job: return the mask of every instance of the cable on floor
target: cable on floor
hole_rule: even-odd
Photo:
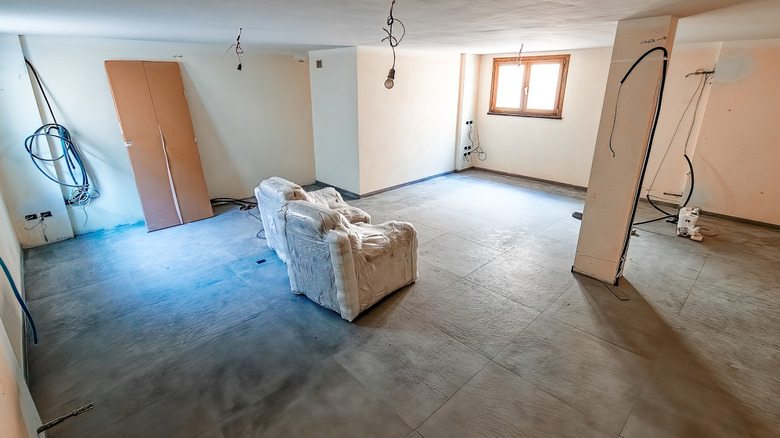
[[[241,211],[245,211],[250,215],[262,223],[262,218],[252,213],[253,209],[257,208],[257,202],[254,197],[238,198],[227,198],[223,197],[221,198],[214,198],[210,200],[211,204],[213,207],[225,205],[237,205]],[[265,239],[264,229],[261,228],[256,234],[256,237],[260,239]]]
[[[210,199],[210,202],[213,207],[217,206],[228,205],[235,205],[239,206],[239,210],[246,211],[253,209],[257,207],[257,201],[253,197],[239,198],[233,198],[222,197]]]

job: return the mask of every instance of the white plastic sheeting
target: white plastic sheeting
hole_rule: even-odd
[[[286,221],[286,236],[289,252],[288,271],[293,291],[305,295],[318,304],[339,313],[346,321],[352,321],[363,311],[394,291],[413,282],[418,278],[417,265],[417,232],[411,223],[390,221],[377,225],[365,223],[351,224],[345,216],[332,209],[310,202],[292,200],[283,208]]]
[[[360,209],[347,205],[337,191],[331,187],[307,193],[301,186],[279,177],[272,177],[261,182],[259,186],[255,188],[255,192],[268,246],[276,252],[280,259],[287,263],[289,259],[285,234],[286,227],[284,214],[282,209],[288,201],[297,200],[307,201],[340,212],[350,222],[360,222],[371,223],[370,215]]]

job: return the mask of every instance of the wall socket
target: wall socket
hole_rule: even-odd
[[[34,220],[38,218],[38,215],[36,214],[27,214],[29,215],[25,215],[24,218],[27,222],[28,221]]]
[[[43,218],[51,217],[52,215],[53,214],[49,211],[45,211],[40,213],[40,217]]]

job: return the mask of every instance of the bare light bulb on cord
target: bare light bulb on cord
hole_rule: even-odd
[[[388,89],[389,89],[393,88],[394,84],[395,69],[391,68],[388,73],[388,75],[386,81],[384,82],[384,86]]]
[[[393,10],[396,0],[392,0],[389,15],[386,21],[388,28],[383,28],[387,35],[381,42],[388,41],[393,54],[393,63],[391,68],[384,83],[385,88],[392,89],[394,84],[396,57],[395,47],[402,41],[405,34],[405,27],[402,22],[393,16]],[[396,22],[401,25],[402,31],[403,32],[400,37],[393,36],[394,25]]]

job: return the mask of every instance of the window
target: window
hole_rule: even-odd
[[[556,55],[554,56],[525,56],[520,58],[519,63],[517,57],[499,58],[494,58],[493,66],[490,105],[488,114],[554,118],[561,118],[565,86],[569,60],[569,55]]]

